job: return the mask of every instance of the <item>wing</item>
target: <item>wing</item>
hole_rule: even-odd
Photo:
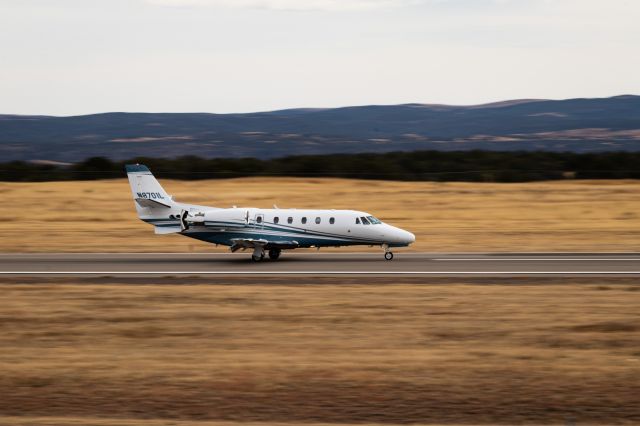
[[[234,252],[240,249],[253,249],[257,247],[261,247],[265,249],[270,249],[274,248],[283,249],[293,249],[299,247],[299,243],[297,241],[277,240],[255,239],[233,239],[231,240],[233,244],[230,248],[232,252]]]

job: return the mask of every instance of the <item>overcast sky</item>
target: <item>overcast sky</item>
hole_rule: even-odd
[[[634,0],[0,0],[0,113],[71,115],[113,111],[179,112],[247,112],[299,107],[326,107],[369,104],[426,103],[473,104],[517,98],[603,97],[622,94],[640,94],[640,1]]]

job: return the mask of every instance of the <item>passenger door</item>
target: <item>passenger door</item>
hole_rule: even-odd
[[[264,214],[260,213],[256,213],[254,217],[253,224],[254,228],[261,229],[263,229],[264,223]]]

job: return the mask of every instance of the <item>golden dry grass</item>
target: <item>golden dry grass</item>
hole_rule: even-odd
[[[388,222],[410,230],[418,236],[412,250],[429,251],[637,251],[640,241],[640,181],[574,181],[510,184],[388,182],[329,179],[249,178],[245,179],[197,181],[162,181],[166,189],[181,201],[219,206],[239,206],[317,208],[350,208],[368,211]],[[110,181],[29,183],[0,183],[3,209],[0,224],[0,251],[11,252],[59,251],[214,251],[216,247],[176,235],[155,236],[151,227],[137,220],[127,181],[123,179]]]
[[[234,423],[433,424],[640,424],[640,332],[640,287],[631,284],[501,285],[338,284],[308,285],[189,285],[188,280],[180,285],[91,284],[3,283],[0,302],[0,424],[174,425],[195,426],[201,421]]]

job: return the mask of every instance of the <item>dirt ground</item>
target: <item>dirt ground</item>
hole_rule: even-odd
[[[640,181],[568,181],[516,184],[405,182],[390,182],[332,179],[248,178],[244,179],[196,181],[161,181],[167,190],[180,201],[225,207],[238,206],[316,208],[357,209],[367,211],[384,220],[416,233],[417,241],[410,250],[426,251],[638,251],[640,241]],[[81,251],[85,252],[178,251],[215,251],[226,250],[176,235],[155,236],[150,226],[137,220],[127,180],[31,183],[0,183],[3,211],[0,223],[0,252]]]
[[[0,418],[0,424],[14,426],[290,426],[294,423],[280,422],[235,422],[213,421],[177,420],[161,420],[155,419],[149,420],[135,419],[137,420],[125,419],[101,418],[102,419],[91,418],[45,417],[17,417],[13,416]],[[381,424],[356,423],[354,424],[343,424],[340,426],[381,426]],[[335,424],[319,423],[304,423],[315,426],[335,426]],[[390,426],[387,423],[383,426]],[[438,425],[428,425],[431,426],[440,426]]]
[[[412,279],[390,284],[378,280],[357,284],[337,278],[315,282],[312,277],[286,286],[275,281],[212,281],[205,278],[128,283],[108,278],[70,282],[32,278],[12,281],[5,277],[0,285],[0,424],[4,425],[187,426],[203,425],[352,424],[640,424],[640,284],[634,279],[582,280],[520,280],[495,284]]]

